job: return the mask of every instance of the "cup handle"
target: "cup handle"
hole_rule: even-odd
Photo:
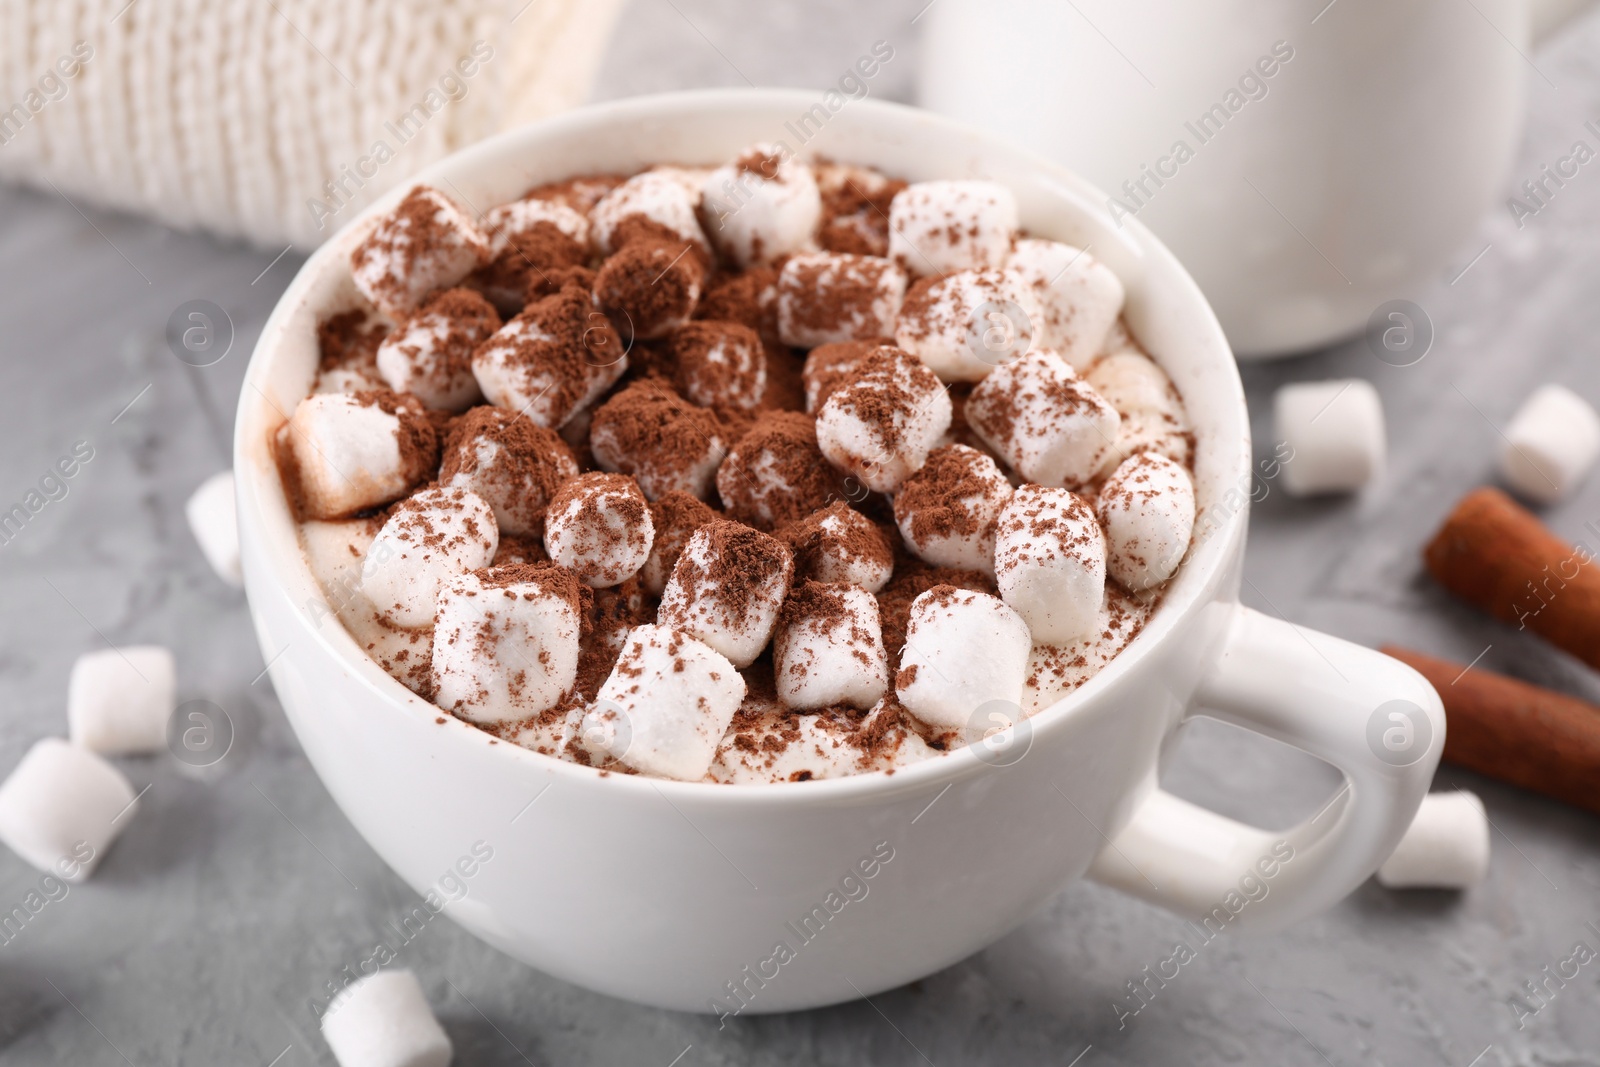
[[[1288,831],[1270,832],[1242,824],[1156,788],[1136,807],[1131,820],[1092,861],[1087,876],[1194,920],[1243,920],[1252,926],[1280,927],[1334,905],[1373,873],[1399,842],[1427,791],[1444,745],[1445,717],[1439,696],[1419,673],[1390,656],[1235,605],[1220,657],[1199,686],[1189,715],[1203,713],[1281,741],[1324,759],[1344,773],[1344,785],[1318,813]]]

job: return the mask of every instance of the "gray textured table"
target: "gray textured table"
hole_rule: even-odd
[[[331,1065],[307,999],[416,901],[340,816],[298,749],[262,671],[241,596],[211,577],[184,527],[181,505],[201,478],[227,465],[232,406],[255,334],[300,261],[91,211],[85,216],[51,192],[0,189],[0,511],[23,498],[57,457],[88,440],[95,457],[0,553],[0,768],[9,768],[36,738],[64,733],[64,683],[74,656],[108,643],[165,642],[178,652],[181,697],[214,700],[238,725],[236,748],[210,776],[197,777],[169,759],[124,760],[144,805],[93,880],[47,906],[0,951],[0,1063]],[[1506,1001],[1581,941],[1599,949],[1600,821],[1446,767],[1441,780],[1482,794],[1495,826],[1490,880],[1467,894],[1390,893],[1370,883],[1329,913],[1275,937],[1230,933],[1213,942],[1120,1031],[1113,1007],[1128,980],[1170,953],[1180,921],[1093,885],[1074,885],[1003,942],[932,978],[862,1003],[784,1017],[715,1021],[640,1008],[584,992],[509,961],[450,924],[434,924],[404,949],[457,1045],[457,1064],[1080,1063],[1084,1064],[1600,1064],[1600,962],[1591,963],[1520,1031]],[[1245,373],[1260,441],[1272,388],[1289,379],[1354,375],[1372,379],[1383,393],[1392,438],[1389,476],[1360,499],[1303,504],[1273,493],[1254,511],[1245,600],[1261,609],[1365,643],[1396,640],[1487,666],[1600,699],[1596,676],[1533,640],[1459,610],[1421,578],[1416,548],[1458,494],[1489,477],[1500,426],[1530,388],[1553,378],[1599,399],[1600,177],[1584,172],[1519,233],[1502,210],[1487,219],[1436,284],[1414,294],[1439,331],[1433,352],[1413,368],[1385,367],[1359,344]],[[638,0],[625,18],[597,92],[602,97],[705,84],[825,85],[878,37],[894,42],[898,54],[874,88],[881,97],[908,98],[915,52],[914,3],[769,3],[756,10],[731,0]],[[1333,787],[1334,773],[1305,756],[1226,728],[1200,726],[1189,735],[1166,785],[1189,798],[1282,827],[1312,812]],[[1556,88],[1532,78],[1532,117],[1514,169],[1514,184],[1566,151],[1585,119],[1600,113],[1600,22],[1592,19],[1536,58]],[[177,362],[163,340],[168,314],[188,299],[210,299],[229,311],[237,334],[230,355],[204,370]],[[1547,517],[1571,537],[1600,513],[1599,480]],[[38,873],[0,849],[0,911],[38,885]]]

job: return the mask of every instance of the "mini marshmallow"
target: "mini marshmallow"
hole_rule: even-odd
[[[697,199],[679,178],[661,171],[648,171],[631,177],[602,198],[590,212],[593,240],[607,256],[635,240],[658,242],[691,242],[700,247],[710,249],[697,217]]]
[[[816,430],[820,450],[834,464],[852,474],[872,490],[891,493],[925,462],[927,456],[951,424],[952,407],[949,395],[934,373],[906,353],[884,346],[860,361],[848,381],[832,394],[817,415]]]
[[[589,443],[596,462],[604,470],[632,475],[647,499],[655,499],[670,491],[684,491],[703,498],[710,494],[711,486],[726,453],[722,425],[712,411],[689,404],[668,385],[657,379],[642,379],[617,392],[594,412]]]
[[[1121,420],[1117,410],[1080,378],[1060,356],[1049,350],[1038,350],[1002,367],[976,386],[965,405],[966,419],[973,432],[1026,480],[1050,487],[1083,485],[1094,477],[1116,445]]]
[[[695,531],[706,524],[720,517],[710,506],[691,494],[680,491],[672,491],[662,495],[649,504],[654,530],[654,536],[649,556],[638,574],[643,588],[658,597],[662,594],[680,555]]]
[[[0,839],[28,864],[74,883],[86,880],[120,831],[130,822],[137,807],[135,791],[117,768],[93,752],[56,738],[45,738],[31,748],[0,787]]]
[[[476,493],[462,488],[429,488],[415,494],[395,507],[368,549],[361,588],[380,614],[399,627],[424,628],[432,622],[439,593],[449,579],[490,564],[498,545],[498,528],[490,505]]]
[[[995,521],[1012,494],[1013,488],[992,457],[960,443],[934,449],[924,466],[903,483],[894,500],[894,517],[907,546],[922,560],[931,564],[994,573]]]
[[[642,773],[692,781],[705,777],[718,747],[745,695],[745,681],[725,656],[688,634],[665,625],[646,624],[631,629],[615,667],[601,688],[588,718],[599,744],[615,758]]]
[[[831,251],[884,257],[888,255],[889,209],[895,196],[906,187],[906,183],[861,166],[820,162],[813,163],[813,170],[822,196],[823,212],[818,231],[818,242],[822,248]]]
[[[1125,460],[1104,484],[1096,502],[1096,513],[1106,539],[1106,561],[1109,574],[1127,590],[1137,592],[1163,583],[1175,573],[1189,546],[1196,514],[1195,494],[1188,472],[1175,461],[1156,453],[1142,453]]]
[[[531,303],[476,350],[472,358],[472,370],[488,402],[528,415],[538,425],[556,430],[616,383],[627,370],[628,360],[622,341],[604,314],[593,308],[588,290],[576,281],[567,281],[559,291]]]
[[[702,206],[718,248],[741,268],[815,248],[813,237],[822,211],[820,194],[810,166],[790,156],[786,147],[760,143],[746,150],[738,159],[711,172],[702,186]]]
[[[492,507],[499,534],[504,537],[542,537],[547,507],[556,490],[579,474],[578,464],[568,445],[553,431],[535,424],[530,418],[501,408],[484,405],[471,409],[452,425],[438,477],[442,485],[472,490]]]
[[[351,254],[352,277],[358,290],[392,318],[398,318],[417,307],[430,292],[455,286],[491,258],[489,244],[460,205],[443,193],[429,186],[417,186],[392,211],[380,218]]]
[[[793,256],[783,265],[778,284],[778,317],[780,338],[785,344],[806,348],[838,342],[871,340],[892,337],[907,287],[906,274],[890,260],[876,257],[819,252]]]
[[[782,607],[773,638],[775,686],[779,699],[790,708],[808,710],[843,704],[869,710],[884,694],[888,685],[887,660],[883,644],[877,603],[871,593],[853,586],[807,581],[795,587]]]
[[[340,1067],[447,1067],[453,1055],[452,1044],[435,1017],[413,972],[403,970],[381,970],[363,977],[346,987],[321,1018],[321,1031]]]
[[[1117,410],[1121,419],[1115,444],[1099,473],[1106,477],[1127,457],[1145,451],[1155,451],[1183,465],[1187,465],[1193,452],[1190,425],[1182,399],[1164,372],[1147,356],[1135,350],[1119,350],[1096,361],[1084,375],[1085,381]]]
[[[876,593],[887,584],[893,573],[894,554],[890,542],[881,529],[865,516],[839,501],[796,522],[786,525],[778,532],[794,553],[797,580],[803,578],[825,583],[845,583]]]
[[[438,597],[432,658],[436,704],[474,723],[497,723],[529,718],[555,706],[573,686],[578,668],[581,602],[579,585],[573,573],[548,564],[512,566],[468,573],[448,582]]]
[[[669,337],[668,350],[676,367],[678,387],[690,401],[703,407],[727,406],[751,410],[760,404],[767,388],[767,358],[761,339],[755,330],[738,323],[702,321],[679,326]]]
[[[73,666],[68,685],[67,712],[71,742],[102,755],[146,754],[161,751],[167,744],[167,726],[175,705],[175,664],[170,650],[159,646],[135,646],[97,651],[79,657]]]
[[[1106,542],[1091,507],[1080,497],[1065,489],[1026,485],[1017,489],[998,517],[995,551],[996,581],[1003,599],[1026,623],[1035,643],[1064,646],[1093,632],[1104,596],[1106,573]]]
[[[1376,872],[1379,883],[1389,888],[1425,888],[1466,889],[1481,882],[1487,874],[1490,855],[1490,829],[1484,805],[1479,797],[1467,790],[1445,793],[1430,793],[1424,797],[1414,819],[1394,851]]]
[[[655,531],[646,498],[633,478],[615,473],[587,473],[564,484],[550,503],[545,525],[545,545],[552,561],[576,572],[583,584],[596,588],[615,586],[636,573],[648,558]]]
[[[802,383],[805,393],[805,411],[814,415],[838,387],[849,381],[855,369],[866,356],[884,347],[892,347],[872,341],[850,341],[820,345],[809,352],[802,369]]]
[[[234,477],[230,469],[211,476],[196,489],[185,505],[185,514],[188,525],[206,560],[217,575],[230,585],[238,587],[243,585]]]
[[[550,225],[580,244],[587,245],[590,238],[590,223],[587,217],[570,205],[557,200],[534,197],[516,200],[492,208],[484,215],[482,229],[487,235],[492,253],[497,256],[510,249],[515,239],[538,231],[542,226]]]
[[[1279,388],[1274,401],[1275,437],[1292,451],[1289,459],[1283,464],[1282,475],[1285,490],[1295,496],[1355,491],[1379,476],[1384,468],[1386,441],[1382,406],[1375,387],[1363,380],[1352,379],[1293,384]]]
[[[567,204],[547,199],[529,198],[500,205],[485,213],[481,227],[488,241],[491,263],[474,274],[471,280],[502,313],[513,313],[525,304],[530,281],[541,277],[545,272],[571,266],[582,266],[588,257],[590,226],[588,217]]]
[[[629,339],[654,339],[664,337],[690,321],[701,301],[707,268],[698,253],[678,244],[640,240],[621,249],[605,260],[594,280],[594,302]]]
[[[1154,412],[1170,416],[1179,421],[1184,421],[1184,406],[1181,398],[1168,377],[1155,362],[1141,352],[1131,349],[1125,349],[1099,358],[1082,376],[1121,413]]]
[[[1562,385],[1544,385],[1525,400],[1508,426],[1500,458],[1501,475],[1516,492],[1538,504],[1553,504],[1569,494],[1587,476],[1600,450],[1600,417],[1588,402]]]
[[[816,420],[797,412],[768,412],[740,439],[718,469],[716,483],[723,506],[737,518],[765,529],[803,517],[825,506],[839,494],[841,478],[830,467],[818,443]]]
[[[472,357],[474,350],[503,325],[495,308],[483,297],[468,289],[451,289],[436,295],[400,322],[377,348],[376,365],[385,383],[397,393],[410,393],[428,407],[458,413],[483,399],[472,369]]]
[[[399,498],[434,472],[438,456],[437,434],[419,401],[389,393],[372,392],[357,394],[320,394],[307,397],[297,405],[282,440],[293,471],[300,504],[307,517],[325,519],[342,518],[369,507],[385,504]]]
[[[1125,298],[1124,286],[1114,272],[1082,249],[1055,241],[1028,239],[1018,240],[1006,264],[1033,294],[1042,317],[1035,323],[1034,340],[1039,346],[1056,350],[1075,370],[1084,371],[1101,351],[1111,327],[1118,322]]]
[[[1011,363],[1038,345],[1040,313],[1032,292],[1015,272],[1004,270],[963,271],[916,284],[907,295],[895,326],[895,343],[917,357],[946,382],[981,381],[997,367]]]
[[[1020,708],[1031,644],[1028,628],[1021,617],[998,598],[941,584],[921,594],[912,602],[906,640],[894,686],[901,703],[916,718],[939,731],[964,731],[985,706],[999,700],[1014,708]]]
[[[692,635],[723,655],[738,668],[748,667],[768,644],[793,576],[793,557],[787,546],[770,536],[731,520],[718,520],[701,527],[691,537],[680,556],[662,596],[658,620]]]
[[[730,784],[797,783],[900,768],[943,753],[930,747],[912,727],[910,718],[893,698],[885,698],[863,717],[845,708],[829,708],[801,716],[774,710],[756,717],[741,714],[739,724],[723,739],[709,774],[714,781]]]
[[[889,214],[889,255],[908,272],[924,276],[1002,266],[1008,256],[1018,221],[1017,203],[1012,190],[996,182],[980,180],[940,180],[912,183],[892,198]]]

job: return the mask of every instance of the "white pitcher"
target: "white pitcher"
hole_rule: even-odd
[[[1579,0],[1104,0],[937,0],[925,13],[919,91],[922,105],[985,126],[1073,168],[1111,194],[1113,215],[1135,214],[1164,240],[1201,284],[1240,359],[1285,354],[1325,345],[1363,329],[1380,304],[1413,295],[1448,264],[1471,254],[1461,243],[1503,188],[1521,126],[1527,78],[1541,76],[1531,58],[1532,43],[1587,5]]]

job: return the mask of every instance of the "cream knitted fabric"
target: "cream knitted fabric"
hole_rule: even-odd
[[[316,246],[376,196],[425,164],[485,136],[583,102],[622,0],[50,0],[0,0],[0,176],[58,190],[75,199],[145,213],[182,228],[200,227],[268,245]]]

